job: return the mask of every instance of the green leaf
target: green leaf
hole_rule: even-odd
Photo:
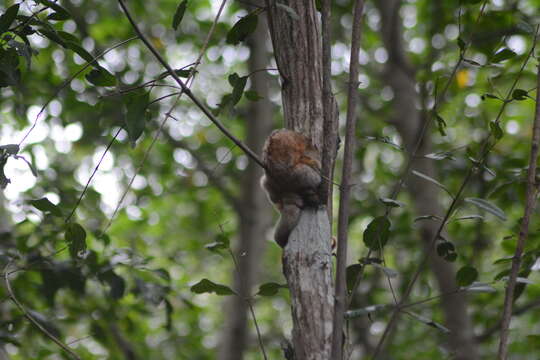
[[[401,202],[390,198],[379,198],[380,201],[385,205],[389,207],[395,208],[399,207],[403,207],[405,205]]]
[[[504,48],[496,53],[491,60],[492,63],[496,63],[510,59],[516,56],[517,54],[513,51],[507,48]]]
[[[52,215],[57,217],[61,217],[63,216],[61,211],[60,208],[55,205],[46,198],[43,198],[35,200],[30,200],[29,203],[34,207],[43,212],[47,212],[52,214]]]
[[[259,288],[259,290],[256,295],[264,296],[268,296],[267,297],[276,295],[280,288],[288,288],[287,285],[283,285],[278,283],[270,282],[268,283],[262,284]]]
[[[478,198],[465,198],[464,201],[472,204],[490,213],[498,218],[504,222],[507,218],[505,212],[501,209],[499,208],[495,205],[486,200]]]
[[[414,312],[406,311],[405,313],[416,319],[421,322],[427,325],[435,328],[445,333],[450,333],[450,330],[442,325],[436,322],[431,319],[425,317],[415,313]]]
[[[470,220],[484,220],[484,217],[480,215],[474,214],[470,215],[468,215],[459,217],[452,220],[453,221]]]
[[[346,311],[345,315],[345,319],[349,319],[358,318],[358,317],[367,315],[384,310],[392,306],[385,304],[378,304],[376,305],[372,305],[362,308]]]
[[[437,127],[439,132],[441,135],[442,136],[446,136],[446,134],[445,129],[447,125],[445,121],[439,114],[435,113],[434,115],[437,123]]]
[[[417,176],[422,178],[434,184],[440,188],[446,191],[449,195],[453,197],[453,196],[449,190],[441,183],[434,179],[418,171],[414,170],[412,170],[412,173]]]
[[[39,32],[50,40],[62,46],[63,47],[67,47],[65,42],[64,41],[52,27],[51,28],[47,28],[41,27],[43,28],[40,28]]]
[[[17,15],[19,8],[20,4],[16,4],[11,6],[0,16],[0,34],[1,34],[7,31],[15,19]]]
[[[177,30],[182,20],[185,13],[185,11],[187,7],[187,0],[182,0],[184,1],[181,1],[177,8],[173,18],[172,29]]]
[[[66,226],[65,239],[68,244],[70,254],[72,258],[77,259],[81,258],[81,254],[85,252],[87,247],[86,242],[86,232],[80,224],[76,223],[68,223]]]
[[[474,282],[469,286],[467,287],[467,291],[470,292],[489,293],[497,292],[497,290],[489,284],[480,282]]]
[[[71,33],[65,32],[66,31],[62,31],[58,30],[57,33],[63,40],[67,42],[71,42],[75,44],[80,44],[80,39],[76,36]],[[87,51],[83,49],[85,52]]]
[[[0,151],[4,151],[6,154],[11,155],[15,155],[19,152],[20,148],[18,144],[6,144],[8,145],[4,145],[0,146]]]
[[[215,252],[219,252],[220,250],[224,250],[229,248],[230,242],[228,237],[223,234],[219,234],[215,242],[210,243],[204,246],[209,250]]]
[[[442,218],[438,216],[434,215],[424,215],[416,217],[413,221],[414,222],[425,220],[442,220]]]
[[[346,279],[347,289],[348,293],[351,293],[360,273],[361,273],[363,266],[362,264],[355,264],[348,266],[346,269]]]
[[[125,104],[126,112],[125,119],[127,132],[132,145],[134,147],[137,140],[142,134],[144,130],[146,123],[145,111],[149,100],[149,92],[140,92],[131,94],[127,99]]]
[[[71,16],[69,12],[64,8],[58,4],[52,1],[48,0],[36,0],[43,4],[49,7],[55,11],[56,17],[59,18],[54,20],[65,20],[71,18]]]
[[[73,51],[86,61],[96,68],[100,68],[98,63],[96,59],[81,46],[79,45],[77,41],[73,41],[73,39],[71,39],[67,40],[66,37],[66,33],[62,32],[62,33],[58,32],[58,34],[62,39],[66,40],[65,42],[65,47]]]
[[[482,100],[485,100],[487,98],[492,99],[496,99],[502,101],[504,100],[502,99],[497,96],[492,94],[486,93],[481,96]]]
[[[528,92],[522,89],[515,89],[512,93],[512,98],[519,101],[526,100],[528,97]]]
[[[444,257],[451,253],[455,252],[455,249],[454,244],[448,241],[444,241],[444,242],[439,243],[436,248],[437,253],[440,257]]]
[[[491,120],[490,125],[491,134],[498,140],[502,138],[504,134],[498,122],[492,121]]]
[[[470,285],[475,281],[477,280],[478,276],[478,271],[473,267],[468,265],[463,267],[456,273],[456,279],[459,286],[465,287]]]
[[[371,222],[367,227],[363,234],[363,240],[366,246],[372,250],[379,250],[383,248],[387,242],[389,237],[389,231],[391,224],[388,218],[384,216],[379,216],[372,220]]]
[[[109,72],[105,68],[99,67],[98,69],[94,69],[89,72],[85,77],[87,81],[94,85],[99,86],[111,87],[116,85],[116,78]]]
[[[207,279],[203,279],[189,289],[196,294],[209,293],[215,293],[218,295],[232,295],[237,294],[227,286],[215,283]]]
[[[228,33],[226,39],[226,43],[236,45],[245,40],[250,34],[254,32],[257,26],[258,20],[258,16],[255,14],[250,14],[237,21]]]
[[[235,82],[231,96],[230,101],[230,105],[233,106],[237,104],[241,98],[247,82],[247,76],[243,76],[245,77],[239,77]]]
[[[99,279],[103,281],[109,285],[110,289],[110,295],[112,299],[117,300],[123,297],[125,291],[126,285],[125,281],[122,277],[118,275],[112,270],[109,270],[105,272],[98,275]]]
[[[254,90],[249,90],[244,92],[244,95],[248,100],[253,101],[257,101],[261,99],[264,99]]]
[[[462,38],[460,37],[458,37],[457,42],[461,52],[463,53],[464,52],[466,48],[466,44]]]

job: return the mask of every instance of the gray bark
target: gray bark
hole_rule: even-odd
[[[330,243],[331,237],[329,218],[325,206],[319,209],[303,209],[299,223],[289,236],[288,244],[283,251],[283,271],[286,278],[291,296],[293,325],[293,347],[296,360],[313,359],[330,360],[333,310],[334,305],[333,296],[331,249]],[[276,59],[282,82],[282,97],[285,122],[287,128],[300,132],[309,137],[316,148],[322,151],[323,143],[322,64],[322,50],[320,24],[314,1],[294,0],[280,0],[279,3],[292,9],[299,18],[294,17],[274,0],[266,0],[270,31]]]
[[[244,174],[242,181],[241,198],[238,216],[239,222],[239,236],[236,251],[238,262],[239,272],[235,273],[234,286],[241,296],[230,297],[227,307],[225,322],[222,335],[218,360],[241,360],[249,342],[248,308],[244,297],[250,296],[254,284],[257,280],[261,269],[261,255],[264,251],[265,235],[271,225],[272,217],[270,206],[264,193],[259,186],[259,180],[262,175],[262,170],[255,162],[250,162]],[[271,131],[273,109],[269,99],[268,84],[270,80],[266,72],[259,71],[251,75],[252,87],[264,99],[251,103],[246,121],[247,125],[247,135],[246,144],[252,149],[258,151],[262,148],[264,141]],[[265,46],[268,38],[264,19],[260,18],[259,26],[249,41],[250,53],[249,72],[267,68],[268,56]]]
[[[395,115],[392,120],[402,138],[407,151],[412,152],[416,146],[425,118],[416,107],[420,100],[415,88],[415,82],[414,75],[408,66],[402,42],[402,29],[398,14],[399,0],[378,0],[376,4],[381,13],[383,40],[389,54],[389,59],[385,68],[385,80],[392,88],[394,92],[394,107]],[[467,313],[467,301],[463,293],[442,296],[441,302],[442,308],[445,315],[445,324],[451,331],[448,337],[448,350],[454,355],[453,359],[460,360],[471,360],[478,359],[471,321]],[[415,176],[410,176],[407,183],[416,211],[420,215],[444,215],[444,210],[438,200],[440,190],[433,184]],[[434,275],[441,293],[448,293],[457,289],[454,265],[437,256],[434,249],[425,249],[430,253],[430,267]],[[437,180],[438,174],[433,161],[425,158],[415,158],[412,168]],[[420,234],[424,246],[428,245],[436,233],[438,223],[425,221],[421,223]],[[428,132],[421,143],[417,155],[432,153],[432,147]]]
[[[317,209],[307,209],[303,210],[299,223],[290,235],[288,244],[283,252],[283,270],[288,282],[292,304],[293,326],[293,346],[295,354],[295,359],[326,360],[330,359],[331,351],[333,308],[333,300],[331,271],[332,265],[329,221],[325,208]]]

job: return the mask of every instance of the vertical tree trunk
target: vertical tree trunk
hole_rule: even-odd
[[[229,297],[218,359],[223,360],[241,360],[248,344],[249,337],[248,318],[248,308],[244,296],[250,296],[254,284],[257,280],[261,265],[260,258],[264,250],[265,234],[272,224],[272,214],[264,193],[259,186],[259,180],[262,175],[262,168],[250,161],[242,180],[240,211],[238,215],[240,232],[236,252],[239,266],[238,273],[235,272],[234,287],[241,296]],[[247,136],[246,143],[252,150],[259,151],[272,128],[272,106],[269,100],[268,84],[270,80],[265,71],[259,71],[251,75],[252,87],[263,99],[251,104],[246,120],[247,124]],[[249,41],[250,52],[249,73],[267,67],[268,59],[266,44],[268,39],[265,21],[261,17],[259,26]]]
[[[330,242],[331,236],[329,220],[325,206],[318,209],[303,209],[299,223],[289,236],[288,244],[283,251],[283,269],[291,295],[293,324],[293,344],[295,360],[313,359],[330,360],[333,308],[333,295],[331,249]],[[319,17],[315,8],[315,1],[295,0],[280,0],[279,4],[274,0],[267,0],[268,20],[277,64],[281,75],[283,108],[286,127],[302,133],[310,138],[317,149],[322,150],[323,140],[322,70],[322,50]]]
[[[407,151],[413,151],[420,134],[424,119],[415,105],[421,102],[415,88],[416,83],[410,67],[407,62],[402,40],[402,30],[399,15],[399,0],[380,0],[375,3],[381,12],[383,42],[390,56],[385,69],[385,79],[394,91],[394,111],[396,115],[392,122],[396,127],[402,138]],[[465,295],[460,293],[443,296],[441,302],[446,321],[446,325],[451,331],[448,337],[448,347],[455,360],[470,360],[477,359],[477,355],[471,322],[467,314],[467,305]],[[443,210],[438,200],[440,190],[434,185],[420,178],[411,176],[407,184],[418,215],[443,215]],[[457,289],[454,266],[437,255],[433,249],[425,249],[430,252],[430,264],[441,293],[448,293]],[[437,180],[437,172],[432,160],[424,158],[418,158],[414,160],[412,168]],[[421,223],[420,234],[423,242],[427,247],[437,230],[438,223],[425,221]],[[417,154],[426,154],[432,152],[432,145],[427,132],[421,144]]]

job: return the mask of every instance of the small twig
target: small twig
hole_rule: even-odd
[[[465,189],[477,168],[484,164],[486,157],[497,142],[495,141],[490,145],[492,134],[490,133],[483,141],[482,149],[477,163],[473,163],[469,168],[461,185],[438,228],[426,249],[427,250],[424,256],[407,287],[396,309],[408,299],[416,282],[427,263],[432,252],[430,251],[441,234],[454,210],[456,209],[458,204]],[[512,93],[516,86],[518,81],[522,74],[527,63],[534,53],[538,32],[537,31],[530,51],[524,61],[512,85],[508,91],[505,99],[494,122],[498,124],[505,108],[512,96]],[[374,352],[373,359],[376,359],[381,350],[385,339],[395,324],[399,315],[399,311],[395,310],[392,314],[380,339]]]
[[[111,225],[122,204],[130,189],[135,178],[142,168],[152,149],[163,129],[172,112],[176,106],[183,93],[191,94],[190,90],[179,78],[174,71],[151,45],[135,23],[128,10],[122,0],[118,0],[122,9],[139,37],[165,67],[170,75],[181,85],[182,91],[178,93],[175,103],[170,108],[163,119],[150,144],[144,153],[143,158],[131,178],[128,184],[116,206],[112,214],[104,228],[103,233],[105,233]],[[196,72],[196,69],[205,52],[212,34],[218,21],[225,4],[227,0],[223,0],[209,32],[206,38],[205,43],[193,68],[192,68],[189,76],[192,78]]]
[[[4,270],[4,278],[7,291],[10,299],[19,309],[28,320],[41,332],[55,343],[66,352],[74,359],[81,360],[79,356],[65,344],[46,329],[34,318],[18,300],[15,295],[11,287],[9,280],[9,268],[11,264],[11,260],[6,266]]]
[[[217,126],[219,130],[240,148],[254,161],[262,167],[265,168],[264,164],[256,154],[230,132],[212,113],[191,91],[178,76],[164,58],[160,54],[141,31],[131,15],[124,2],[124,0],[118,0],[121,7],[128,20],[139,37],[156,58],[169,73],[180,87],[181,87],[183,91],[202,112],[207,116],[209,120]]]
[[[347,302],[346,285],[346,275],[348,230],[350,199],[351,188],[350,184],[352,176],[352,165],[355,149],[355,143],[358,93],[357,86],[357,82],[359,71],[359,52],[362,33],[362,19],[364,4],[364,0],[357,0],[354,6],[354,10],[349,73],[348,99],[346,121],[346,131],[344,149],[344,155],[342,172],[340,197],[338,215],[338,229],[337,258],[334,314],[333,323],[332,354],[332,359],[341,360],[343,357],[343,327],[345,307]]]
[[[259,345],[261,349],[264,359],[267,360],[267,356],[265,350],[264,345],[256,317],[250,298],[247,294],[239,294],[244,300],[248,306],[255,326],[258,339]],[[234,266],[238,276],[241,276],[240,272],[240,268],[235,256],[229,246],[228,251],[233,261]],[[223,227],[220,224],[220,229],[223,233]]]
[[[501,325],[501,333],[498,354],[498,360],[505,360],[508,355],[508,349],[509,327],[511,320],[515,289],[520,268],[526,240],[528,236],[530,219],[535,207],[537,191],[536,182],[537,162],[540,144],[540,91],[537,91],[535,116],[532,129],[532,135],[529,165],[527,172],[526,201],[523,217],[521,221],[519,235],[508,281],[505,296]],[[537,82],[540,87],[540,66],[538,65]]]
[[[486,341],[495,333],[501,329],[501,319],[497,320],[496,324],[486,330],[481,334],[475,337],[477,342],[482,342]],[[532,309],[540,306],[540,298],[517,308],[514,308],[512,312],[512,316],[518,316],[523,314]]]
[[[107,54],[109,52],[137,38],[138,37],[132,37],[121,42],[107,49],[98,55],[93,57],[92,61],[88,62],[78,71],[64,82],[46,102],[42,107],[36,117],[32,125],[20,141],[18,145],[20,147],[37,125],[40,116],[45,109],[56,96],[66,87],[70,84],[73,79],[74,79],[100,58]]]
[[[107,146],[99,160],[87,182],[82,192],[78,198],[76,203],[69,215],[66,217],[65,221],[67,224],[72,217],[80,204],[90,185],[100,166],[105,156],[108,152],[116,139],[120,132],[124,128],[120,127]]]

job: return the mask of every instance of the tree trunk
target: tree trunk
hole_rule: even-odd
[[[259,180],[262,175],[262,169],[253,162],[249,162],[242,181],[240,209],[238,214],[239,224],[239,236],[237,248],[235,252],[238,257],[238,273],[235,272],[234,285],[240,296],[229,297],[218,359],[223,360],[241,360],[248,344],[249,337],[248,324],[248,308],[244,297],[250,296],[254,284],[257,280],[261,264],[260,259],[264,249],[265,235],[272,222],[272,216],[269,204],[264,193],[259,186]],[[268,86],[270,80],[268,75],[263,71],[253,72],[266,68],[268,64],[268,55],[265,47],[268,38],[265,23],[261,17],[261,22],[249,41],[250,53],[249,72],[254,74],[250,77],[252,83],[252,87],[263,99],[256,102],[252,102],[246,119],[247,125],[247,145],[256,151],[260,150],[272,127],[272,105],[268,99],[269,95]]]
[[[293,334],[292,338],[295,360],[313,359],[330,360],[333,310],[333,295],[331,249],[330,243],[331,235],[329,219],[325,206],[318,209],[303,209],[299,223],[289,236],[288,244],[283,251],[283,269],[291,295],[293,324]],[[302,133],[311,139],[313,144],[317,149],[322,150],[323,140],[322,63],[322,49],[319,16],[315,8],[315,1],[295,0],[280,0],[279,4],[274,0],[266,0],[270,31],[274,48],[274,52],[282,82],[282,100],[286,127]]]
[[[426,120],[421,114],[416,105],[421,103],[415,87],[416,83],[410,67],[407,62],[402,42],[402,30],[399,15],[399,0],[380,0],[376,2],[381,14],[383,40],[389,55],[389,60],[386,65],[385,78],[394,91],[394,111],[396,115],[392,121],[402,138],[407,152],[412,152],[419,138],[423,124]],[[451,331],[448,337],[448,348],[455,360],[470,360],[477,359],[477,355],[471,322],[467,312],[467,302],[463,293],[442,296],[441,302],[446,321],[446,325]],[[407,184],[418,215],[436,215],[441,216],[445,213],[438,200],[440,190],[433,184],[415,176],[410,176]],[[430,264],[441,293],[450,293],[457,289],[454,266],[437,255],[433,249],[425,249],[430,253]],[[437,180],[437,173],[433,160],[422,158],[416,158],[411,168]],[[438,224],[432,221],[422,221],[420,229],[421,238],[425,246],[429,244],[436,233]],[[428,131],[421,143],[418,151],[419,155],[431,153],[432,149]]]

